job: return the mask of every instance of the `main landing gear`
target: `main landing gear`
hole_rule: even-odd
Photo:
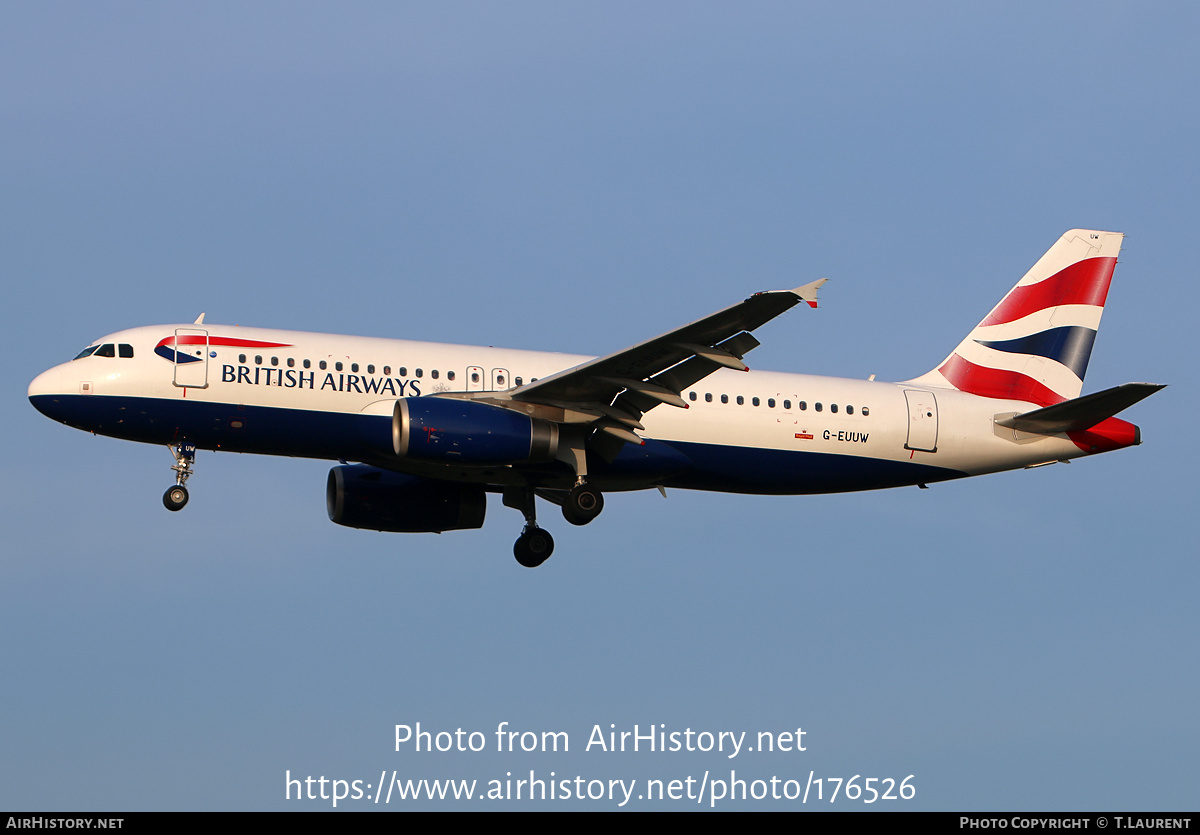
[[[536,521],[535,494],[530,487],[510,487],[503,491],[503,505],[522,511],[526,524],[514,545],[514,555],[521,566],[528,568],[539,567],[553,553],[554,543],[550,533],[539,527]]]
[[[603,494],[587,481],[586,436],[580,435],[568,443],[561,443],[556,458],[570,466],[576,475],[575,485],[563,497],[560,491],[548,491],[551,495],[543,494],[556,504],[561,504],[564,518],[573,525],[585,525],[597,517],[604,508]],[[535,493],[532,487],[506,487],[503,492],[503,504],[523,512],[526,524],[514,547],[514,555],[521,566],[532,568],[541,565],[553,552],[553,539],[549,533],[539,527],[536,522]]]
[[[163,496],[163,504],[169,511],[177,511],[181,509],[188,503],[189,495],[185,483],[193,473],[192,467],[195,457],[196,445],[187,443],[167,445],[176,462],[171,468],[176,474],[176,484],[168,489]]]
[[[570,523],[579,526],[585,525],[597,517],[603,509],[604,502],[602,493],[590,485],[586,480],[581,477],[568,494],[562,506],[563,517]]]
[[[514,546],[514,555],[521,566],[528,568],[534,568],[539,566],[552,554],[554,547],[553,539],[549,532],[535,525],[526,525]]]
[[[579,526],[587,524],[597,517],[603,509],[604,502],[602,493],[587,481],[587,457],[584,438],[576,438],[574,443],[560,444],[558,459],[569,465],[576,475],[575,484],[561,503],[564,517],[569,523]]]
[[[538,567],[553,554],[554,542],[550,533],[538,526],[536,519],[535,494],[531,487],[510,487],[503,490],[503,505],[522,511],[526,523],[512,550],[519,564],[528,568]],[[550,498],[557,503],[561,500],[563,515],[573,525],[585,525],[601,513],[604,504],[602,493],[581,479],[564,498],[558,500],[558,493]]]

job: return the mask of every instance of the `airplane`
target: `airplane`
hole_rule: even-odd
[[[559,505],[567,522],[584,526],[602,513],[604,492],[676,488],[754,494],[814,494],[910,486],[1059,462],[1140,444],[1140,428],[1114,416],[1165,386],[1136,382],[1081,396],[1083,381],[1123,237],[1115,232],[1072,230],[1064,234],[942,362],[924,375],[898,383],[749,370],[743,357],[760,343],[751,332],[801,302],[815,309],[822,279],[791,290],[763,292],[690,324],[604,357],[204,324],[204,313],[194,323],[140,327],[103,336],[67,362],[36,376],[27,392],[34,407],[57,422],[97,434],[169,447],[176,479],[162,499],[171,512],[185,507],[197,449],[335,459],[326,483],[327,515],[339,525],[390,532],[441,532],[482,527],[489,492],[526,519],[513,553],[523,567],[539,566],[553,553],[553,538],[537,522],[536,498]]]

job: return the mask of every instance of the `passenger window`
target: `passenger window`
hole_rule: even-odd
[[[770,408],[774,408],[776,404],[774,399],[769,397],[768,402],[768,407]]]
[[[514,378],[515,386],[519,387],[523,385],[523,378],[519,376]],[[454,372],[448,372],[448,378],[452,380]]]
[[[423,372],[421,368],[416,368],[414,372],[414,373],[417,378],[421,378],[423,376]]]
[[[479,383],[479,374],[475,372],[472,372],[471,377],[471,383]]]
[[[838,410],[838,406],[835,402],[835,404],[831,404],[830,409],[831,413],[837,414]]]
[[[398,370],[398,376],[403,377],[407,376],[407,371],[406,367],[400,367]]]
[[[294,358],[289,357],[286,361],[287,367],[291,368],[295,366],[295,362]]]
[[[439,375],[439,371],[435,369],[431,371],[431,379],[438,379]],[[500,379],[501,385],[503,382],[503,378]]]
[[[240,364],[245,364],[247,360],[247,358],[245,354],[239,354],[238,360]]]
[[[391,376],[391,371],[390,366],[384,365],[382,371],[384,376]]]
[[[118,348],[119,356],[122,358],[132,358],[134,355],[133,346],[129,344],[119,344]]]
[[[786,399],[785,399],[783,403],[783,408],[786,410],[791,410],[791,401]]]
[[[757,397],[753,397],[752,400],[752,404],[756,407],[760,405],[760,399]]]
[[[99,346],[89,346],[79,353],[74,359],[79,359],[87,357],[95,353]]]
[[[807,403],[804,401],[799,401],[798,405],[799,411],[803,411],[807,410]]]
[[[694,391],[690,392],[689,393],[689,398],[692,402],[697,400],[697,393]]]
[[[848,415],[853,415],[854,413],[854,408],[851,404],[846,406],[846,411]]]
[[[821,402],[815,402],[814,407],[815,411],[820,412],[821,412],[823,407]]]
[[[94,356],[111,358],[115,356],[115,348],[113,344],[103,344],[95,351]]]
[[[274,366],[278,366],[279,362],[279,358],[276,356],[272,356],[271,359],[271,365]]]
[[[335,361],[335,370],[339,371],[343,371],[344,366],[342,362],[341,361],[337,361],[336,363]]]
[[[375,366],[372,364],[368,364],[367,369],[367,373],[371,375],[374,375],[375,371]]]
[[[311,363],[309,359],[304,359],[302,363],[303,367],[303,368],[307,369],[311,367]]]
[[[455,379],[455,371],[447,371],[447,379],[451,381]],[[521,378],[517,378],[517,386],[521,385]]]
[[[357,373],[359,369],[359,367],[357,363],[353,363],[351,366],[351,371],[355,373]]]
[[[705,401],[711,403],[712,401],[712,394],[710,393],[706,393],[705,396]]]
[[[319,361],[319,367],[322,371],[327,369],[327,362],[323,360]]]
[[[255,364],[257,365],[261,365],[263,360],[261,355],[256,355],[255,358]]]
[[[736,401],[738,406],[739,405],[744,405],[744,397],[742,396],[737,396]]]
[[[862,416],[869,416],[869,411],[868,407],[862,407],[861,412]]]
[[[728,397],[726,394],[722,394],[721,397],[721,401],[724,405],[728,403]]]

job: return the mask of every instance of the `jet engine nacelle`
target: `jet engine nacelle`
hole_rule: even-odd
[[[483,527],[486,508],[486,497],[482,486],[441,481],[386,471],[360,464],[334,467],[330,472],[327,483],[327,509],[330,520],[343,526],[390,532],[439,532]]]
[[[558,424],[512,410],[464,399],[436,397],[417,397],[398,400],[394,408],[392,426],[392,447],[397,456],[421,460],[479,465],[550,462],[555,459],[558,442]]]

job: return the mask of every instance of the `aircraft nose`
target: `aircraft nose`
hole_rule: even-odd
[[[28,387],[28,396],[33,406],[48,417],[54,417],[54,403],[57,397],[67,393],[64,389],[63,373],[60,367],[55,367],[44,372],[35,377]]]
[[[33,398],[40,395],[65,393],[62,388],[62,373],[60,365],[38,374],[30,384],[28,390],[28,397]]]

